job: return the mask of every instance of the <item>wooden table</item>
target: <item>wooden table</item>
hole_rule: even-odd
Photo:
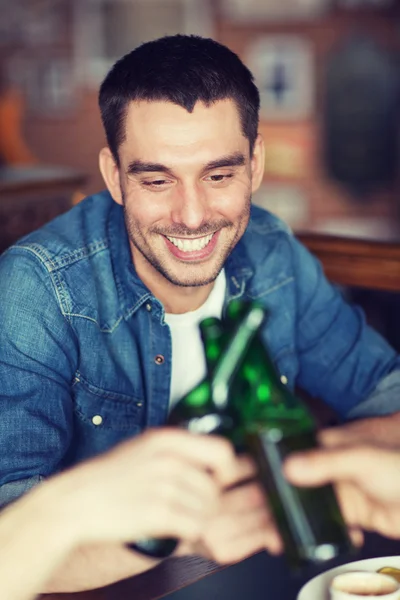
[[[386,219],[376,220],[376,226],[364,219],[353,219],[353,230],[350,224],[346,233],[341,232],[339,226],[326,228],[317,226],[311,229],[296,232],[298,239],[315,255],[320,259],[328,279],[336,283],[346,286],[392,291],[400,291],[400,226],[395,220],[391,221]]]
[[[37,166],[31,167],[0,167],[0,253],[18,239],[36,229],[55,217],[69,209],[72,205],[72,197],[74,193],[83,187],[87,179],[85,175],[73,169],[64,167],[44,166]]]

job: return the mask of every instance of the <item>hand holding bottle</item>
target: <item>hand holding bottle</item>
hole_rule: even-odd
[[[109,452],[84,464],[74,471],[59,476],[59,484],[75,490],[68,504],[68,510],[77,515],[75,519],[77,536],[81,536],[81,543],[123,541],[128,542],[143,536],[152,535],[163,536],[173,535],[188,541],[197,540],[204,528],[206,522],[219,508],[221,489],[237,480],[238,466],[232,446],[224,439],[211,436],[196,436],[185,431],[172,428],[152,430],[121,444]],[[64,497],[71,497],[67,489]]]
[[[256,473],[256,467],[250,458],[243,456],[238,459],[240,475],[236,486],[227,488],[222,494],[219,508],[207,522],[200,538],[193,548],[194,552],[222,564],[228,564],[240,561],[262,550],[266,550],[272,554],[279,554],[283,549],[281,539],[265,499],[265,495],[259,483],[254,480]]]
[[[386,536],[395,538],[400,537],[400,451],[380,446],[355,444],[350,445],[323,448],[291,456],[287,460],[284,468],[286,476],[294,485],[309,486],[319,486],[329,482],[336,484],[336,490],[344,518],[350,527],[374,531]],[[362,537],[358,536],[358,541],[362,542]]]

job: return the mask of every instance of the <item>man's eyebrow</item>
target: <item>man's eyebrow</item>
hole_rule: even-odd
[[[159,172],[167,174],[171,176],[173,175],[172,170],[168,167],[160,163],[144,162],[140,160],[134,160],[128,165],[127,174],[134,175],[145,173],[154,173]],[[230,155],[224,156],[215,160],[211,161],[205,165],[203,171],[205,172],[220,168],[242,166],[245,164],[245,157],[241,152],[237,152]]]
[[[225,156],[210,162],[204,167],[204,171],[208,171],[220,168],[226,167],[230,167],[243,166],[245,163],[245,157],[241,152],[237,152],[230,155]]]
[[[164,165],[157,163],[144,162],[140,160],[133,160],[128,166],[127,170],[127,174],[134,175],[149,172],[160,172],[172,175],[172,171]]]

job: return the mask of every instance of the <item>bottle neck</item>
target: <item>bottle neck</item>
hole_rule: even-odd
[[[237,372],[245,357],[253,339],[259,330],[265,317],[265,313],[262,307],[250,304],[246,312],[233,335],[230,339],[215,368],[211,381],[211,394],[212,400],[219,411],[223,411],[227,408],[230,389]]]

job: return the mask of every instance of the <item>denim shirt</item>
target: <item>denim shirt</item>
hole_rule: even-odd
[[[164,308],[140,280],[134,270],[122,210],[105,191],[89,198],[7,250],[0,260],[0,505],[7,503],[52,473],[105,450],[148,427],[161,426],[167,419],[171,371],[171,334],[164,318]],[[234,298],[258,299],[268,308],[269,318],[263,330],[263,336],[278,370],[292,388],[297,385],[328,403],[342,415],[382,414],[395,411],[400,404],[400,360],[393,349],[375,332],[366,326],[362,312],[346,303],[337,289],[326,281],[320,265],[296,239],[282,222],[267,212],[253,206],[248,229],[225,264],[227,283],[226,302]]]

